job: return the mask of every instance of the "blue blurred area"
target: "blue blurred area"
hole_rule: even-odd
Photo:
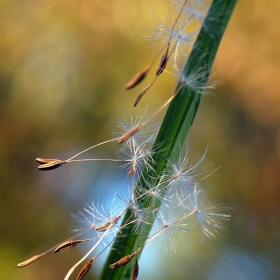
[[[275,279],[275,275],[273,273],[272,266],[269,261],[257,253],[249,250],[244,250],[236,248],[229,249],[218,258],[212,267],[206,279],[209,280],[215,280],[226,279],[233,280],[231,279],[250,280],[252,279],[257,280],[266,280]]]

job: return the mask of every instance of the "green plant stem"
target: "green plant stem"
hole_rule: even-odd
[[[168,173],[168,162],[175,161],[179,158],[183,145],[188,135],[194,120],[203,95],[195,93],[189,86],[183,86],[169,106],[154,144],[153,153],[153,160],[149,162],[153,169],[148,168],[144,168],[140,182],[142,188],[149,188],[146,184],[147,178],[159,178],[164,173]],[[219,45],[233,10],[237,0],[213,0],[188,60],[184,68],[184,76],[196,75],[202,71],[204,75],[200,75],[196,82],[196,88],[201,88],[206,87]],[[137,235],[133,230],[133,225],[126,226],[116,238],[116,239],[105,263],[100,278],[101,280],[124,279],[130,280],[133,272],[134,261],[116,269],[110,269],[109,265],[116,262],[121,258],[135,252],[139,246],[147,240],[156,215],[152,215],[146,218],[150,221],[142,225],[141,230]],[[150,207],[150,201],[146,199],[142,198],[139,204],[142,209]],[[132,216],[132,211],[128,209],[123,220],[123,224],[129,222]],[[156,212],[160,206],[161,202],[157,200],[152,203],[150,210]],[[183,81],[179,81],[177,87],[179,89]]]

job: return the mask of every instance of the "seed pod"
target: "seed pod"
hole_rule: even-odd
[[[150,69],[150,67],[149,67],[145,69],[141,71],[140,71],[136,74],[135,75],[125,86],[126,89],[131,89],[133,88],[141,82],[143,81]]]
[[[118,216],[112,219],[112,221],[110,221],[101,226],[96,228],[96,231],[101,232],[105,231],[109,228],[115,225],[117,222],[121,217],[121,215]]]
[[[168,60],[168,51],[166,51],[166,53],[162,56],[159,67],[158,68],[156,72],[156,76],[158,76],[163,72],[166,67]]]
[[[74,247],[78,244],[84,240],[69,240],[65,242],[58,246],[54,251],[56,253],[63,252],[61,251],[67,250]]]
[[[82,280],[83,278],[87,273],[90,269],[92,265],[92,264],[96,257],[95,257],[91,259],[82,267],[82,268],[76,278],[76,280]]]
[[[43,255],[36,255],[27,260],[23,262],[18,264],[17,267],[20,268],[28,265],[34,262],[42,256]]]
[[[153,84],[155,80],[155,78],[152,83],[151,83],[142,90],[137,97],[135,101],[133,106],[136,107],[146,92],[150,89]]]
[[[118,143],[122,144],[123,143],[125,142],[137,132],[138,132],[140,128],[141,127],[138,126],[134,127],[127,132],[122,136],[121,137],[118,141]]]
[[[136,253],[132,253],[134,254],[128,255],[122,258],[118,261],[108,266],[112,269],[118,268],[125,265],[130,262],[132,258],[136,255]]]
[[[39,170],[46,171],[55,169],[59,167],[63,164],[67,163],[67,161],[57,160],[53,160],[55,161],[51,161],[47,163],[39,165],[38,168]]]
[[[134,265],[133,273],[132,278],[131,280],[137,280],[138,275],[139,271],[139,266],[137,260],[136,261]]]
[[[105,224],[101,226],[96,228],[96,231],[101,232],[105,231],[112,226],[113,222],[109,222],[105,223]]]
[[[45,164],[51,162],[59,160],[57,159],[48,159],[40,158],[36,158],[36,161],[41,164]]]

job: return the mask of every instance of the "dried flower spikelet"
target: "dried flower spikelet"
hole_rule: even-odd
[[[31,258],[23,262],[18,264],[17,267],[19,268],[24,267],[34,262],[42,256],[43,255],[36,255],[32,257]]]
[[[132,258],[137,254],[135,253],[134,253],[130,255],[126,255],[126,256],[122,258],[118,261],[108,266],[112,269],[118,268],[125,265],[130,262]]]
[[[96,228],[96,231],[101,232],[105,231],[110,228],[114,226],[121,217],[121,215],[118,216],[114,218],[113,219],[113,220],[108,222],[101,226]]]
[[[133,88],[144,80],[146,76],[150,69],[150,67],[149,67],[145,69],[141,71],[140,71],[136,74],[135,75],[125,86],[126,89],[131,89]]]
[[[46,171],[55,169],[61,166],[66,163],[68,162],[66,161],[64,161],[56,159],[54,160],[44,164],[39,165],[38,168],[39,170]]]
[[[45,164],[51,162],[59,160],[54,158],[52,159],[48,159],[40,158],[36,158],[36,161],[41,164]]]
[[[145,94],[151,87],[155,81],[157,77],[156,75],[156,78],[147,86],[140,92],[135,101],[133,106],[136,107],[142,98]]]
[[[138,132],[140,128],[139,126],[136,126],[132,128],[122,136],[119,138],[118,143],[122,144],[123,143],[125,142],[136,133]]]
[[[137,280],[138,275],[139,271],[139,267],[137,259],[136,262],[135,262],[133,271],[132,280]]]
[[[96,231],[101,232],[105,231],[109,228],[112,227],[113,223],[114,222],[109,222],[105,223],[105,224],[101,226],[96,228]]]
[[[82,268],[76,278],[76,280],[82,280],[87,273],[90,269],[94,260],[95,260],[95,256],[94,258],[90,259]]]
[[[158,68],[156,72],[156,76],[158,76],[163,72],[166,67],[168,60],[168,51],[166,51],[166,53],[162,56],[159,67]]]
[[[69,240],[65,242],[64,242],[55,249],[54,252],[57,253],[61,252],[65,250],[67,250],[74,247],[81,242],[83,241],[81,240]]]

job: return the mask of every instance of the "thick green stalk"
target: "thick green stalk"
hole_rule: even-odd
[[[140,183],[143,188],[148,188],[144,179],[151,178],[159,178],[163,172],[168,173],[168,162],[176,160],[179,158],[183,145],[188,135],[201,101],[202,95],[192,90],[193,88],[198,89],[203,89],[207,84],[217,51],[221,40],[235,5],[237,0],[213,0],[212,3],[184,69],[184,76],[189,77],[192,75],[198,77],[195,81],[195,87],[188,87],[187,83],[182,86],[182,80],[178,82],[177,89],[181,88],[177,95],[171,103],[167,111],[156,139],[153,150],[153,160],[149,163],[154,169],[145,168],[140,179]],[[126,226],[115,240],[113,247],[105,263],[101,274],[100,279],[104,280],[113,279],[125,279],[130,280],[132,275],[134,262],[133,260],[124,266],[116,269],[110,269],[109,265],[117,261],[124,256],[134,253],[139,246],[139,243],[143,244],[148,237],[156,215],[150,215],[149,222],[142,225],[141,231],[137,234],[133,231],[133,225]],[[131,215],[131,210],[128,209],[123,220],[123,224],[129,222]],[[139,203],[143,209],[149,205],[150,201],[143,198]],[[157,200],[153,202],[152,211],[156,211],[160,206],[161,202]]]

